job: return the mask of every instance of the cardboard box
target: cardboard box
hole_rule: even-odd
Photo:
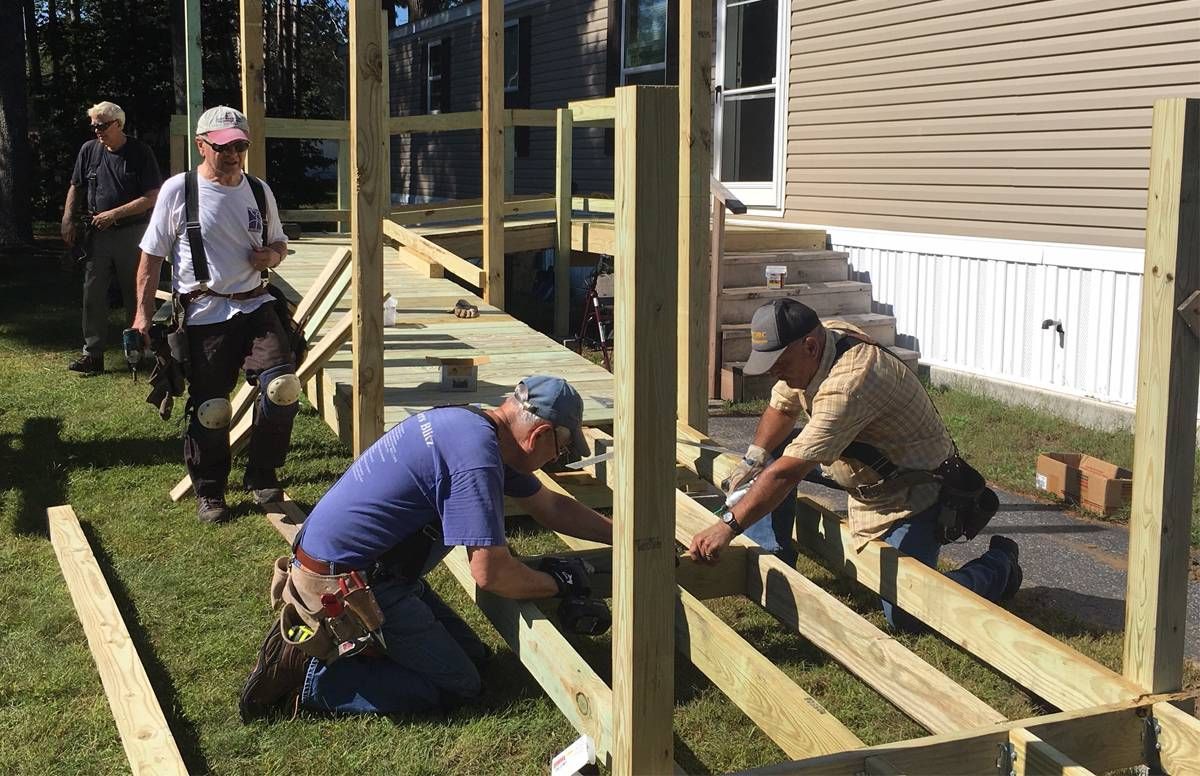
[[[1039,455],[1036,466],[1035,484],[1039,489],[1053,494],[1071,503],[1079,504],[1089,510],[1104,514],[1111,513],[1130,501],[1132,494],[1132,474],[1129,470],[1095,457],[1073,453],[1061,453],[1053,452]]]
[[[477,390],[478,372],[478,366],[490,362],[489,356],[484,356],[449,358],[426,356],[427,361],[440,366],[440,390],[444,392],[473,392]]]

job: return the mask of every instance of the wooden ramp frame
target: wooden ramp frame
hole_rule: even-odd
[[[1173,496],[1172,482],[1191,482],[1195,442],[1191,429],[1200,361],[1200,251],[1195,226],[1200,219],[1200,100],[1161,100],[1155,107],[1139,386],[1155,380],[1162,386],[1138,406],[1139,458],[1131,548],[1146,561],[1130,579],[1125,675],[1118,674],[878,540],[855,553],[848,529],[838,516],[802,498],[797,537],[838,571],[891,599],[949,640],[1062,711],[1011,722],[797,572],[743,537],[735,539],[728,557],[714,569],[675,562],[671,548],[717,520],[705,507],[675,488],[675,462],[709,483],[718,482],[738,460],[681,443],[664,459],[672,434],[701,443],[707,437],[685,424],[670,428],[673,377],[675,329],[662,313],[677,307],[669,262],[635,261],[638,256],[673,255],[663,233],[674,233],[667,172],[675,172],[672,149],[650,147],[654,137],[670,137],[670,88],[620,88],[612,106],[618,135],[616,218],[619,332],[615,434],[622,444],[610,464],[590,467],[598,482],[612,487],[616,529],[612,551],[564,537],[570,546],[612,571],[596,582],[614,598],[613,688],[604,683],[534,603],[499,599],[477,590],[461,550],[447,557],[447,566],[576,729],[592,737],[602,761],[616,773],[665,773],[673,770],[671,659],[672,643],[794,760],[756,769],[751,773],[802,774],[921,773],[1088,774],[1143,765],[1171,774],[1200,774],[1200,721],[1189,713],[1193,700],[1180,690],[1184,554],[1191,499]],[[706,608],[702,598],[740,593],[834,658],[933,735],[867,749],[846,727]],[[612,446],[612,437],[588,428],[592,455]],[[1161,460],[1176,461],[1164,471],[1142,457],[1144,448]],[[675,573],[675,587],[660,584]]]

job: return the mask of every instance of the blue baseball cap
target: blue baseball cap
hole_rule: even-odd
[[[583,403],[581,396],[569,383],[561,378],[543,375],[532,375],[519,382],[514,391],[514,396],[526,410],[558,427],[567,428],[571,434],[573,452],[577,455],[583,455],[587,449],[581,428],[582,423]]]

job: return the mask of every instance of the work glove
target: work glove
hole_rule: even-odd
[[[580,558],[543,558],[536,569],[550,575],[558,586],[558,597],[563,598],[581,597],[585,598],[590,595],[589,572],[594,570]]]
[[[451,311],[456,317],[465,319],[476,318],[479,314],[477,306],[470,303],[464,299],[459,299]]]
[[[746,482],[755,477],[764,470],[767,459],[767,450],[752,443],[748,448],[746,453],[738,464],[720,484],[722,490],[728,495],[737,489]]]

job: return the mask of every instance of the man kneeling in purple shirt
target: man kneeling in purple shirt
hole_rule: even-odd
[[[504,496],[513,497],[545,528],[582,538],[612,544],[612,521],[575,500],[542,487],[532,473],[571,450],[582,452],[582,399],[575,389],[562,379],[537,375],[524,379],[500,408],[444,407],[416,414],[394,427],[361,456],[317,504],[297,536],[291,558],[278,561],[271,599],[283,609],[267,634],[238,703],[243,722],[263,717],[284,707],[343,713],[416,713],[450,708],[481,693],[478,666],[491,652],[425,582],[424,577],[456,545],[466,546],[473,578],[480,589],[512,600],[578,596],[588,586],[582,563],[563,560],[532,569],[516,559],[507,548],[504,527]],[[384,618],[375,636],[344,615],[329,615],[359,579],[368,582]],[[369,643],[380,656],[357,655],[358,648]]]

